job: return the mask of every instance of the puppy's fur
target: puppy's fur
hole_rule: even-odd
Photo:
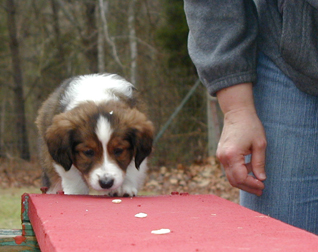
[[[147,168],[147,158],[152,151],[153,133],[153,125],[140,110],[133,85],[117,75],[111,74],[94,74],[75,77],[67,80],[45,101],[40,109],[36,122],[39,131],[40,151],[41,162],[43,169],[43,185],[49,188],[48,193],[55,193],[61,189],[66,194],[89,194],[89,188],[105,192],[110,195],[125,196],[132,196],[136,195],[143,182]]]

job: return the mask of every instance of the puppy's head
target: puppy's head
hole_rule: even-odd
[[[53,160],[60,165],[67,171],[74,165],[83,175],[87,183],[93,188],[97,190],[110,190],[115,189],[122,184],[128,166],[134,165],[138,170],[143,160],[152,152],[153,131],[153,127],[151,123],[144,114],[135,109],[123,106],[119,104],[111,103],[98,106],[92,103],[87,103],[67,112],[55,116],[52,124],[47,131],[45,137],[49,152]]]

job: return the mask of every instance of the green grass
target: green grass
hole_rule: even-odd
[[[21,229],[21,196],[25,193],[41,193],[39,189],[35,188],[17,188],[1,189],[0,187],[0,229]],[[142,191],[137,195],[142,196],[150,196],[154,195],[152,192]]]
[[[0,229],[21,229],[21,197],[23,193],[40,193],[39,189],[35,188],[17,188],[1,189],[0,187]]]

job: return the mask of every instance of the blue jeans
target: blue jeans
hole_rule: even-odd
[[[255,103],[258,115],[264,126],[268,145],[266,151],[266,170],[267,178],[262,196],[260,197],[241,191],[241,205],[262,213],[308,231],[318,234],[318,97],[308,95],[298,90],[291,80],[264,54],[260,54],[258,68],[258,81],[254,88],[254,93]]]

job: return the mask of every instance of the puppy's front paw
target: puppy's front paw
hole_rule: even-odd
[[[138,189],[132,186],[126,185],[122,185],[122,186],[118,188],[115,190],[109,192],[108,195],[114,197],[133,197],[137,195],[138,191]]]

